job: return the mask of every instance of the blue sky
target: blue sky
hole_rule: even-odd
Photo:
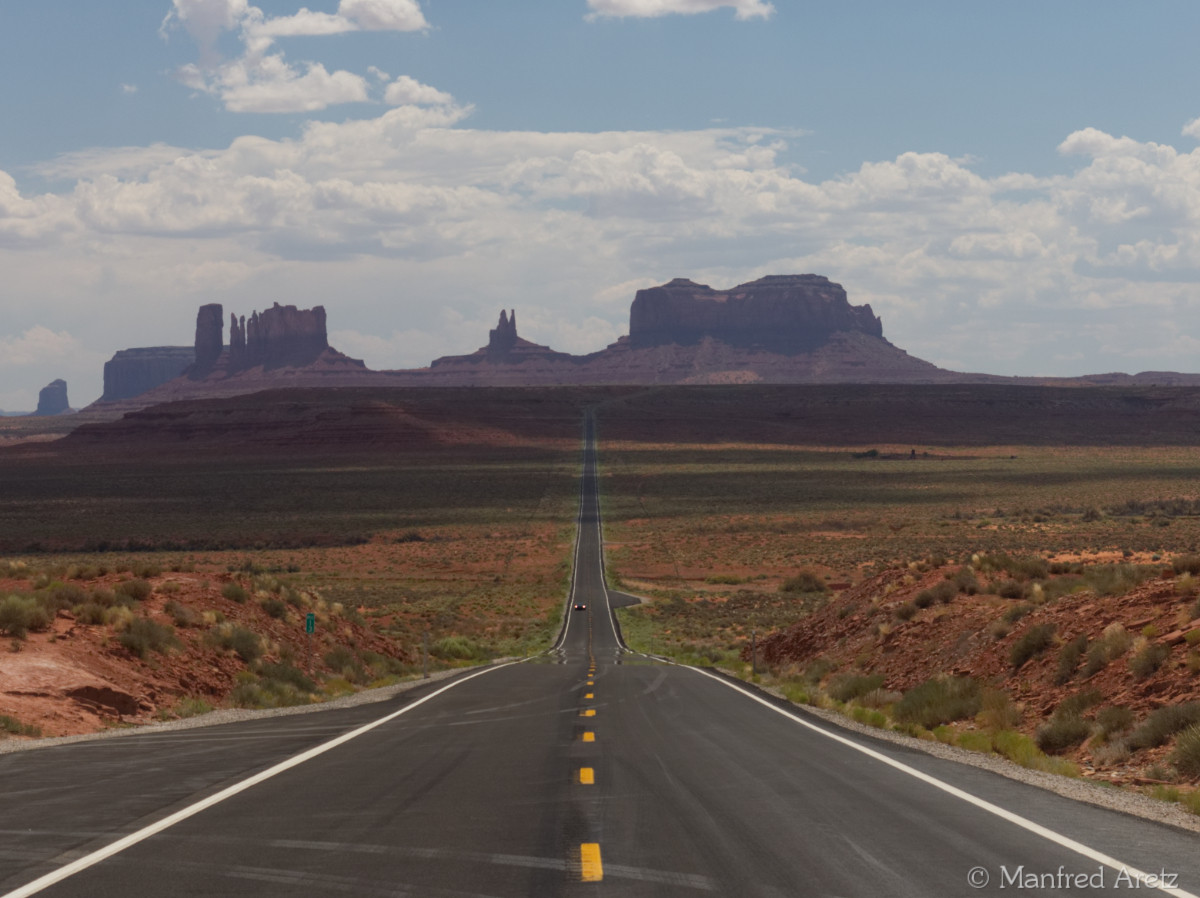
[[[624,333],[635,289],[683,275],[722,288],[769,273],[817,272],[845,285],[853,303],[871,302],[893,343],[945,367],[1008,374],[1075,374],[1122,370],[1200,370],[1200,68],[1194,48],[1200,3],[810,3],[759,0],[309,0],[308,5],[261,0],[127,0],[118,6],[77,0],[0,6],[0,360],[0,409],[30,408],[49,379],[66,377],[77,407],[98,397],[103,362],[120,347],[190,343],[196,306],[213,301],[244,314],[277,301],[327,306],[333,345],[377,368],[415,366],[481,345],[501,306],[517,308],[523,336],[567,351],[594,351]]]

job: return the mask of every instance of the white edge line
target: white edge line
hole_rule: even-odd
[[[739,685],[703,669],[668,661],[676,666],[692,670],[742,694],[769,709],[809,729],[979,808],[1056,844],[1115,870],[1125,870],[1131,878],[1140,883],[1148,883],[1157,878],[1101,852],[987,801],[845,737],[836,734],[768,701]],[[1148,885],[1148,887],[1179,898],[1198,898],[1194,894],[1182,889]]]
[[[1024,817],[1018,815],[845,737],[838,735],[764,699],[744,687],[697,667],[680,664],[669,659],[640,652],[634,652],[639,655],[693,671],[717,682],[808,729],[861,753],[1058,845],[1117,871],[1123,870],[1140,883],[1157,878]],[[1200,898],[1194,894],[1182,889],[1159,886],[1148,886],[1176,898]],[[602,584],[607,604],[608,592],[604,576],[603,541],[601,536],[600,544]],[[599,528],[599,501],[597,484],[597,519]],[[621,640],[613,624],[614,634],[621,645]],[[609,606],[610,622],[614,612]]]
[[[148,826],[80,858],[4,895],[0,898],[26,898],[127,849],[221,802],[312,759],[400,716],[443,693],[474,678],[514,664],[523,663],[524,659],[498,665],[481,670],[450,683],[394,712],[290,758],[180,810]]]

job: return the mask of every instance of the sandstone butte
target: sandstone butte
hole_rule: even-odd
[[[768,384],[891,384],[1164,385],[1200,385],[1200,375],[1159,372],[1101,374],[1075,378],[1007,377],[949,371],[910,355],[884,338],[882,324],[869,305],[851,305],[843,287],[818,274],[768,276],[721,291],[683,278],[637,292],[631,307],[629,334],[597,352],[578,357],[519,337],[515,310],[502,311],[486,345],[471,354],[438,358],[425,368],[378,372],[328,346],[325,308],[304,310],[279,304],[248,316],[231,316],[226,342],[222,306],[210,303],[198,311],[194,348],[167,347],[124,350],[113,358],[112,389],[106,375],[105,396],[90,410],[112,414],[167,401],[231,396],[284,387],[640,385],[761,383]],[[146,385],[140,393],[125,384]],[[192,363],[181,368],[186,352]]]

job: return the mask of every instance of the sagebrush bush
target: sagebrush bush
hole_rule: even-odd
[[[151,651],[165,653],[179,644],[172,627],[144,617],[133,618],[126,629],[117,637],[119,643],[140,658],[145,659]]]
[[[836,701],[845,702],[854,700],[882,687],[884,683],[884,676],[879,674],[862,675],[850,674],[844,674],[832,678],[827,688],[827,693]]]
[[[815,572],[804,570],[785,580],[780,587],[780,592],[791,593],[823,593],[828,591],[828,586],[823,579]]]
[[[1152,642],[1133,655],[1129,661],[1129,668],[1137,679],[1144,679],[1157,672],[1169,655],[1170,651],[1167,646]]]
[[[76,607],[73,612],[77,622],[87,625],[99,625],[105,623],[107,619],[107,609],[103,606],[93,601],[88,601]]]
[[[915,596],[913,603],[919,608],[927,608],[935,603],[946,604],[950,603],[959,591],[956,585],[952,581],[944,580],[927,589],[922,590]]]
[[[152,586],[148,581],[139,578],[121,582],[115,587],[115,591],[119,597],[124,596],[136,602],[143,601],[151,595],[152,591]]]
[[[916,614],[918,609],[917,606],[910,602],[904,602],[894,608],[893,613],[896,618],[901,621],[910,621]]]
[[[1023,583],[1014,579],[1007,579],[999,584],[995,590],[996,594],[1003,598],[1010,599],[1024,599],[1026,592],[1026,588]]]
[[[934,678],[908,691],[893,707],[893,715],[898,722],[916,724],[928,729],[957,720],[975,716],[979,712],[982,702],[982,691],[978,682],[966,677]]]
[[[344,646],[337,645],[324,656],[325,664],[333,671],[353,683],[361,683],[367,679],[366,671],[361,661],[353,651]],[[460,637],[446,637],[446,639],[463,639],[464,644],[470,642]],[[439,639],[439,643],[445,641]]]
[[[953,575],[951,581],[959,592],[969,595],[976,595],[980,590],[979,582],[972,568],[968,566],[962,566]]]
[[[1055,715],[1036,730],[1035,741],[1039,749],[1047,753],[1058,754],[1083,742],[1091,732],[1092,723],[1078,715]]]
[[[1105,629],[1100,639],[1096,641],[1088,648],[1087,659],[1083,673],[1085,678],[1090,677],[1127,652],[1132,644],[1132,638],[1121,624],[1112,624]]]
[[[1200,700],[1181,704],[1165,706],[1152,711],[1129,737],[1129,745],[1134,750],[1157,747],[1165,743],[1178,732],[1200,722]]]
[[[1027,662],[1047,649],[1053,643],[1055,628],[1054,624],[1047,623],[1035,625],[1029,628],[1016,639],[1010,651],[1010,662],[1014,670],[1020,668]]]
[[[1185,555],[1173,559],[1172,564],[1173,571],[1177,574],[1188,574],[1193,576],[1200,575],[1200,555]]]
[[[244,603],[248,597],[248,591],[240,584],[235,582],[231,582],[224,585],[221,590],[221,595],[227,599],[239,603]]]
[[[1174,751],[1172,755],[1172,762],[1181,775],[1190,779],[1200,778],[1200,725],[1194,724],[1181,732],[1177,739]]]
[[[13,594],[0,601],[0,632],[18,639],[23,639],[29,631],[38,631],[48,629],[53,620],[53,614],[34,597]]]
[[[266,613],[272,618],[281,619],[286,618],[288,605],[284,600],[272,597],[261,601],[261,606]]]
[[[1114,734],[1126,731],[1131,728],[1134,722],[1133,712],[1128,708],[1121,706],[1112,706],[1100,710],[1096,716],[1096,722],[1101,732],[1106,738]]]
[[[210,642],[218,647],[234,651],[245,663],[250,664],[257,660],[262,654],[262,645],[259,636],[253,632],[240,626],[233,626],[225,625],[210,634],[208,638]]]

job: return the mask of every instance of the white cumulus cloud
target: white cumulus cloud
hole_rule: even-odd
[[[396,106],[403,105],[447,105],[455,103],[452,95],[420,82],[408,76],[400,76],[387,86],[384,99],[387,104]]]
[[[324,36],[360,31],[417,31],[429,28],[417,0],[341,0],[336,13],[313,11],[304,6],[292,15],[271,17],[245,0],[175,0],[161,30],[164,35],[180,24],[196,42],[200,50],[199,62],[183,66],[176,72],[182,84],[220,98],[229,111],[248,113],[287,113],[319,111],[333,105],[368,101],[368,82],[363,76],[344,70],[329,71],[318,61],[307,61],[295,65],[274,47],[279,38],[302,36]],[[232,60],[222,59],[217,46],[222,33],[237,32],[242,45],[242,55]]]

